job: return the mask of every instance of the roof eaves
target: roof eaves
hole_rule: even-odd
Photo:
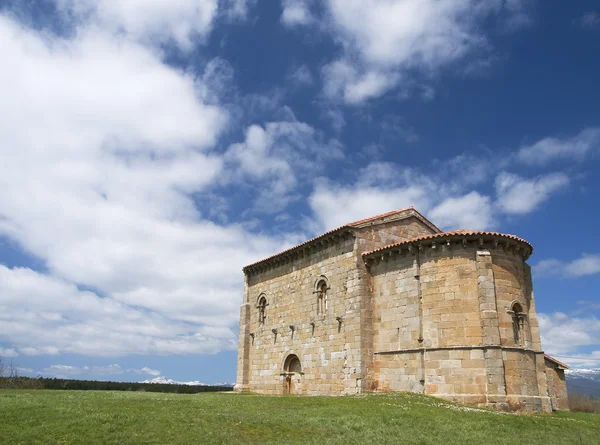
[[[310,239],[287,249],[265,258],[256,262],[243,267],[242,270],[245,272],[261,264],[267,263],[272,260],[279,257],[284,256],[291,253],[296,250],[306,247],[306,246],[326,237],[346,230],[350,231],[350,227],[348,225],[344,225],[337,228],[324,233],[316,237]]]
[[[570,366],[569,366],[550,356],[546,354],[544,354],[544,358],[556,364],[565,369],[570,369]]]
[[[406,217],[414,216],[422,220],[434,230],[441,231],[439,229],[412,206],[389,212],[364,219],[349,223],[324,233],[292,247],[282,251],[244,267],[241,269],[245,272],[257,266],[268,262],[276,258],[289,254],[295,250],[299,249],[330,235],[345,230],[349,230],[374,221],[406,212]]]
[[[533,247],[530,243],[523,239],[514,235],[497,232],[478,231],[474,231],[467,229],[461,229],[454,231],[437,233],[433,234],[425,235],[385,246],[379,248],[362,254],[363,258],[365,258],[373,254],[382,252],[391,249],[405,245],[408,245],[413,243],[454,237],[485,236],[500,237],[510,239],[527,245],[531,250],[530,255],[533,251]]]

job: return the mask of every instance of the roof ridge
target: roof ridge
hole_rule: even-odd
[[[417,210],[412,206],[407,207],[391,211],[370,217],[359,220],[345,224],[345,226],[353,226],[362,224],[367,222],[372,221],[389,216],[395,215],[409,210]]]
[[[246,266],[241,270],[245,270],[261,263],[266,262],[279,256],[290,252],[295,249],[308,244],[324,237],[345,229],[351,229],[363,224],[379,219],[409,211],[416,213],[418,219],[421,218],[427,224],[441,232],[441,230],[423,215],[413,206],[409,206],[404,208],[398,209],[371,217],[348,223],[309,239],[296,245],[267,257]],[[415,216],[414,214],[408,216]]]
[[[553,362],[567,369],[571,369],[569,368],[571,367],[562,362],[547,354],[544,354],[544,358],[548,359],[548,360]]]

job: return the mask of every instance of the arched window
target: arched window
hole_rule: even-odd
[[[513,330],[514,340],[516,344],[522,344],[523,340],[524,324],[526,316],[520,303],[517,302],[513,303],[509,312],[512,316],[513,322]]]
[[[327,283],[325,280],[321,280],[317,285],[317,291],[316,289],[317,297],[317,314],[326,314],[328,307],[328,297],[327,293],[328,289]]]
[[[258,320],[260,325],[264,325],[265,320],[266,316],[266,311],[267,301],[265,296],[261,296],[259,300],[258,305]]]

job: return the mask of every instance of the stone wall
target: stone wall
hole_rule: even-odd
[[[532,349],[532,345],[539,345],[539,337],[534,339],[528,322],[523,329],[523,344],[516,343],[513,335],[512,318],[505,308],[517,299],[525,310],[531,311],[532,293],[528,277],[529,269],[518,252],[472,242],[465,244],[455,243],[438,243],[434,248],[426,246],[384,255],[369,268],[373,278],[373,315],[376,385],[378,390],[406,390],[435,395],[458,402],[507,409],[540,412],[549,410],[544,370],[539,368],[542,351]],[[534,307],[531,319],[536,322]]]
[[[529,267],[524,260],[531,250],[522,240],[482,232],[481,236],[466,232],[438,235],[403,245],[397,243],[437,232],[429,223],[418,217],[394,214],[391,219],[369,220],[342,228],[245,269],[246,275],[244,301],[241,307],[237,389],[269,394],[280,394],[290,390],[299,394],[354,394],[363,391],[391,391],[404,390],[434,395],[462,403],[528,412],[550,412],[551,402],[548,393],[558,388],[555,405],[561,404],[560,370],[549,372],[542,353]],[[324,279],[327,287],[327,308],[324,314],[318,311],[317,286]],[[299,358],[303,372],[286,372],[285,363],[293,354]],[[261,296],[267,299],[264,324],[260,322],[258,303]],[[364,262],[362,254],[379,248],[386,248],[367,256],[369,266]]]
[[[435,233],[433,229],[420,221],[415,217],[406,217],[406,218],[380,222],[372,222],[357,226],[354,230],[359,241],[359,249],[360,253],[370,251],[388,245],[415,238],[424,235]]]
[[[555,364],[548,360],[545,360],[547,385],[549,394],[551,398],[553,410],[569,410],[569,404],[564,369],[560,368]]]
[[[284,390],[283,363],[289,354],[297,355],[301,362],[303,375],[295,375],[294,392],[300,394],[345,394],[359,392],[361,383],[360,316],[360,302],[356,294],[356,258],[354,237],[348,233],[344,239],[287,264],[248,278],[247,296],[250,310],[249,325],[247,331],[250,338],[248,359],[249,365],[248,387],[252,391],[268,394],[281,394]],[[325,279],[328,284],[326,314],[317,314],[316,285],[320,279]],[[258,299],[262,294],[267,300],[265,324],[260,324],[258,318]],[[339,323],[335,317],[342,317],[343,323]]]
[[[283,364],[290,353],[298,356],[301,362],[303,374],[292,376],[295,394],[350,394],[372,389],[373,334],[370,279],[361,257],[364,249],[381,247],[392,241],[403,240],[433,231],[414,216],[381,224],[368,224],[333,240],[313,243],[308,252],[298,254],[292,261],[270,267],[263,271],[247,275],[244,302],[241,307],[237,389],[278,395],[285,391],[286,377]],[[318,314],[317,309],[316,283],[322,278],[328,281],[328,305],[326,314]],[[264,295],[268,302],[264,324],[260,323],[258,317],[258,299]]]

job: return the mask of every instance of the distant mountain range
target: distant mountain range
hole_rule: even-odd
[[[181,382],[170,379],[168,379],[164,376],[160,376],[155,378],[142,381],[139,383],[162,384],[182,385],[197,386],[214,386],[229,387],[233,387],[235,384],[224,383],[208,384],[198,381]]]
[[[571,369],[565,371],[568,392],[584,394],[594,397],[600,397],[600,369]]]

